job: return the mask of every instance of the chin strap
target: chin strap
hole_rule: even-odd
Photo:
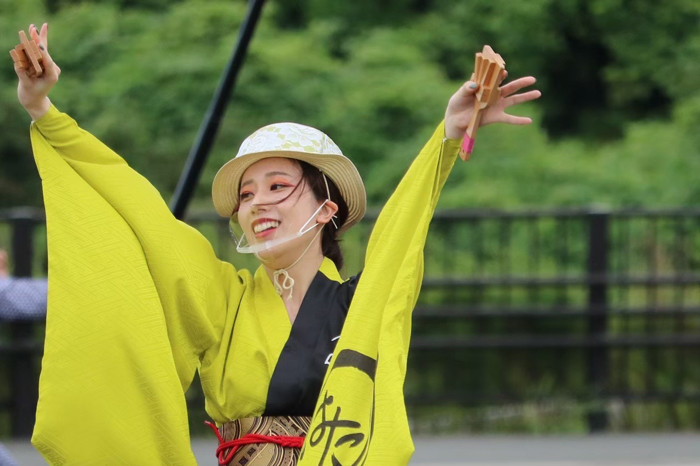
[[[316,234],[297,260],[288,267],[277,270],[273,272],[273,284],[276,291],[282,297],[284,290],[289,290],[288,300],[292,298],[293,292],[293,287],[295,283],[294,279],[288,274],[288,270],[294,267],[308,251],[318,236],[323,231],[322,227]],[[283,277],[281,283],[278,282],[279,277]]]

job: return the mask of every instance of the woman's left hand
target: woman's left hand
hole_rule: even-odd
[[[536,79],[530,76],[517,79],[500,87],[501,93],[497,102],[483,110],[480,127],[495,123],[503,123],[515,125],[526,125],[532,123],[532,118],[515,116],[505,113],[505,109],[512,106],[537,99],[541,96],[541,92],[536,90],[515,94],[522,89],[535,84]],[[450,98],[445,115],[445,136],[450,139],[462,139],[474,111],[475,95],[478,90],[476,83],[468,81]]]

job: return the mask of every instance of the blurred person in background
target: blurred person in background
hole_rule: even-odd
[[[46,309],[46,281],[41,281],[10,279],[9,260],[7,251],[0,249],[0,322],[10,320],[21,320],[28,315],[43,315]],[[13,466],[17,465],[5,447],[0,442],[0,466]]]
[[[5,249],[0,249],[0,278],[4,278],[8,276],[9,274],[9,269],[8,256],[7,251],[3,250]]]
[[[17,464],[12,457],[5,447],[0,443],[0,466],[17,466]]]
[[[43,279],[11,277],[9,260],[7,251],[0,249],[0,321],[13,321],[30,319],[43,318],[46,312],[47,300],[47,280]]]
[[[254,465],[335,464],[407,464],[413,451],[402,394],[413,310],[422,279],[424,240],[441,190],[453,166],[474,107],[475,83],[465,82],[449,100],[444,119],[412,165],[377,220],[368,247],[363,273],[344,281],[338,274],[344,262],[338,243],[341,234],[361,219],[366,207],[365,187],[354,165],[327,136],[316,129],[288,122],[263,127],[244,140],[237,156],[220,168],[211,191],[217,212],[229,219],[239,252],[256,254],[262,264],[254,275],[217,259],[209,242],[194,229],[174,218],[154,187],[121,158],[53,106],[47,95],[61,74],[48,52],[48,24],[30,27],[30,35],[40,46],[46,73],[33,78],[17,67],[19,100],[32,118],[32,145],[42,182],[46,209],[51,291],[37,420],[32,441],[50,463],[193,464],[184,393],[199,370],[208,414],[218,423],[219,464]],[[539,91],[516,93],[536,81],[528,76],[502,86],[500,100],[485,112],[480,126],[496,123],[527,125],[532,119],[505,114],[505,108],[539,98]]]

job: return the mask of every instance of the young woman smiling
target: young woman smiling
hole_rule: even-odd
[[[51,464],[193,464],[184,394],[198,369],[206,400],[206,411],[217,424],[219,464],[243,465],[346,464],[407,464],[413,450],[402,394],[410,336],[411,314],[422,280],[424,242],[438,197],[457,156],[461,140],[471,116],[477,85],[467,82],[449,99],[444,118],[419,154],[379,216],[368,244],[363,274],[343,280],[338,272],[344,263],[337,239],[363,217],[367,201],[360,173],[328,136],[313,128],[293,123],[276,123],[257,130],[243,142],[236,157],[220,168],[211,189],[217,213],[229,219],[238,251],[256,254],[262,265],[253,273],[217,259],[203,235],[173,217],[157,191],[121,158],[53,106],[47,95],[61,74],[48,52],[48,25],[40,29],[30,25],[30,36],[40,44],[46,70],[41,77],[30,77],[17,67],[19,100],[32,118],[31,142],[42,183],[47,216],[49,259],[49,304],[34,444]],[[526,125],[532,120],[505,114],[505,108],[540,97],[539,91],[516,93],[536,80],[528,76],[502,86],[500,100],[485,111],[480,126],[496,123]]]

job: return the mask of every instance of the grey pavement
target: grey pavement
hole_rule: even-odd
[[[414,439],[416,450],[411,465],[422,466],[432,465],[445,466],[467,465],[476,466],[648,466],[700,466],[700,434],[636,434],[631,435],[571,436],[549,436],[545,437],[523,436],[491,436],[419,437]],[[27,441],[5,441],[5,446],[20,466],[40,466],[46,464]],[[193,449],[200,465],[216,465],[214,454],[216,442],[209,439],[193,439]]]

